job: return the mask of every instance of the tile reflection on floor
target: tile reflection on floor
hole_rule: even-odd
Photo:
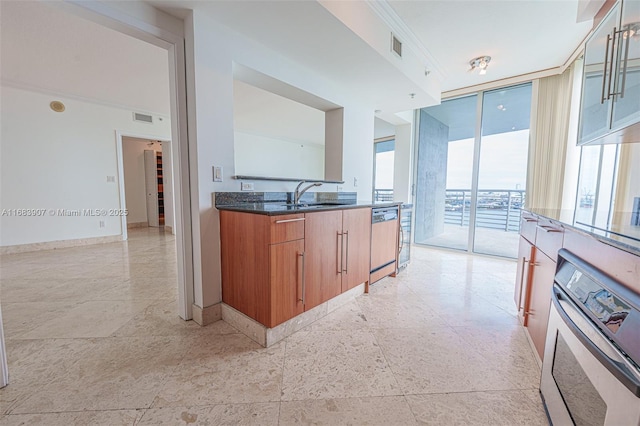
[[[396,278],[387,278],[371,286],[370,294],[360,296],[273,347],[264,349],[222,321],[204,327],[178,318],[175,237],[150,228],[131,230],[128,242],[2,256],[0,267],[0,292],[5,329],[11,384],[0,391],[0,425],[57,425],[260,424],[382,424],[546,425],[547,421],[537,391],[540,372],[512,303],[515,262],[414,246],[412,263]]]

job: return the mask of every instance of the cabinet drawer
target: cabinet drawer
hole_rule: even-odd
[[[536,233],[536,227],[538,223],[538,218],[534,215],[530,213],[526,212],[522,212],[520,222],[520,234],[531,243],[535,243]]]
[[[294,214],[290,215],[280,215],[271,217],[270,242],[272,244],[295,240],[304,238],[304,228],[305,218],[304,214]]]
[[[557,253],[563,245],[564,233],[564,228],[559,224],[543,218],[539,218],[536,227],[536,235],[535,246],[555,262],[557,257]]]

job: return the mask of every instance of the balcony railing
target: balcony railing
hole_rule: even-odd
[[[476,218],[476,227],[498,229],[510,232],[520,232],[520,211],[525,202],[526,190],[500,190],[488,189],[478,191]],[[463,226],[469,226],[471,195],[471,189],[446,189],[445,208],[445,223]],[[393,189],[374,189],[374,202],[384,202],[393,201]]]
[[[374,189],[374,202],[392,202],[393,200],[393,189]]]
[[[476,218],[476,227],[498,229],[511,232],[519,232],[520,224],[520,211],[525,201],[526,192],[522,190],[496,190],[489,189],[478,191]],[[469,225],[471,197],[471,189],[447,189],[445,203],[445,223],[465,226]]]

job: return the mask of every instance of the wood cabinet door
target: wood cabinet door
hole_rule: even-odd
[[[304,311],[303,300],[304,294],[303,270],[305,266],[304,253],[304,239],[269,245],[270,263],[270,320],[267,326],[271,328],[300,314]]]
[[[311,212],[305,215],[305,255],[306,259],[305,272],[305,310],[308,310],[336,296],[341,293],[342,265],[341,260],[341,248],[343,244],[342,221],[342,211]]]
[[[527,293],[527,288],[529,287],[530,267],[530,263],[532,256],[533,245],[531,243],[521,236],[519,240],[518,260],[516,280],[514,292],[514,299],[518,312],[518,316],[523,323],[523,319],[525,296]]]
[[[371,232],[371,208],[364,209],[345,209],[343,212],[342,224],[344,237],[344,242],[342,256],[343,273],[342,280],[342,292],[346,291],[360,284],[369,280],[370,264]]]
[[[553,284],[556,268],[556,263],[546,255],[540,251],[536,251],[535,256],[535,262],[530,283],[530,296],[525,307],[527,319],[527,329],[537,351],[541,359],[543,358],[551,299],[551,291]]]
[[[269,308],[268,304],[269,290],[269,234],[270,228],[268,216],[246,213],[227,211],[220,211],[220,230],[222,286],[222,296],[223,302],[263,324],[269,321]]]

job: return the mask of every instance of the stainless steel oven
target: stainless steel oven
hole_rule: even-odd
[[[596,425],[619,426],[627,425],[639,426],[640,420],[640,295],[631,290],[563,248],[558,254],[558,263],[551,298],[551,306],[544,357],[540,389],[546,409],[552,424],[586,426]]]

